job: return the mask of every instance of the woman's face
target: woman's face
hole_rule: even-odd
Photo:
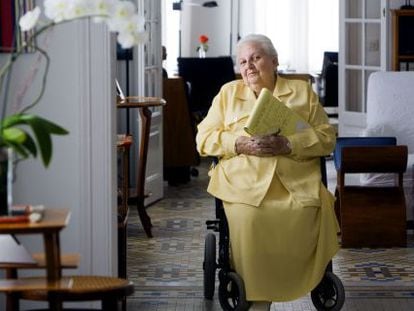
[[[252,42],[247,42],[239,47],[238,56],[238,60],[240,72],[245,84],[256,90],[255,86],[264,87],[274,86],[275,80],[275,73],[278,63],[277,57],[268,55],[261,46],[260,44]]]

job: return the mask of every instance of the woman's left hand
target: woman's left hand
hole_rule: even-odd
[[[281,136],[277,134],[269,134],[267,135],[257,136],[251,137],[256,141],[258,148],[259,155],[264,156],[272,156],[288,154],[291,152],[290,144],[288,139],[284,136]]]

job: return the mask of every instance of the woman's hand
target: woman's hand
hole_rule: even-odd
[[[241,136],[236,140],[235,149],[238,154],[242,154],[258,156],[264,157],[265,156],[274,156],[278,155],[289,154],[291,151],[290,145],[288,140],[285,136],[281,136],[277,134],[267,134],[269,135],[246,137],[248,136]]]

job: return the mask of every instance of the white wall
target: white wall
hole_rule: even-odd
[[[197,57],[198,55],[196,49],[199,43],[198,39],[200,35],[206,35],[210,38],[208,43],[209,47],[207,54],[208,57],[222,56],[230,54],[230,38],[231,32],[230,28],[231,17],[231,13],[230,9],[231,5],[231,1],[227,0],[217,0],[218,6],[219,7],[209,8],[191,5],[191,3],[201,4],[206,1],[198,0],[184,0],[181,13],[182,13],[182,25],[181,29],[182,33],[182,57]]]
[[[81,254],[81,265],[76,273],[110,275],[116,275],[116,253],[115,150],[115,122],[114,65],[114,41],[105,28],[86,21],[78,21],[56,27],[51,34],[48,50],[52,63],[48,77],[47,88],[41,102],[33,111],[58,123],[70,131],[68,136],[55,137],[53,158],[49,169],[44,169],[39,160],[28,160],[19,164],[17,171],[17,179],[14,185],[14,193],[15,203],[43,204],[51,208],[69,208],[72,213],[69,225],[61,234],[61,246],[64,252],[77,252]],[[27,53],[15,68],[12,84],[12,93],[18,90],[36,55]],[[30,250],[42,250],[42,239],[38,237],[23,237]],[[33,97],[33,90],[38,89],[40,76],[32,85],[33,89],[26,95],[29,100]],[[0,63],[4,61],[5,55],[0,55]]]

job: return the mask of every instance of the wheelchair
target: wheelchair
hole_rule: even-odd
[[[215,208],[216,220],[206,220],[207,229],[218,233],[218,259],[217,257],[216,234],[209,232],[205,238],[205,243],[203,267],[204,298],[211,300],[213,299],[215,288],[216,270],[218,270],[218,277],[219,281],[218,292],[218,296],[220,304],[223,310],[230,311],[240,311],[249,310],[251,303],[246,298],[246,294],[243,280],[232,268],[230,264],[229,235],[228,225],[221,199],[215,198]],[[334,274],[331,260],[326,269],[325,274],[321,282],[310,293],[312,302],[317,310],[326,310],[337,311],[341,309],[345,301],[345,289],[340,279]],[[325,158],[321,157],[321,165],[322,181],[326,186],[327,183]],[[217,164],[218,160],[214,158],[212,163]]]

